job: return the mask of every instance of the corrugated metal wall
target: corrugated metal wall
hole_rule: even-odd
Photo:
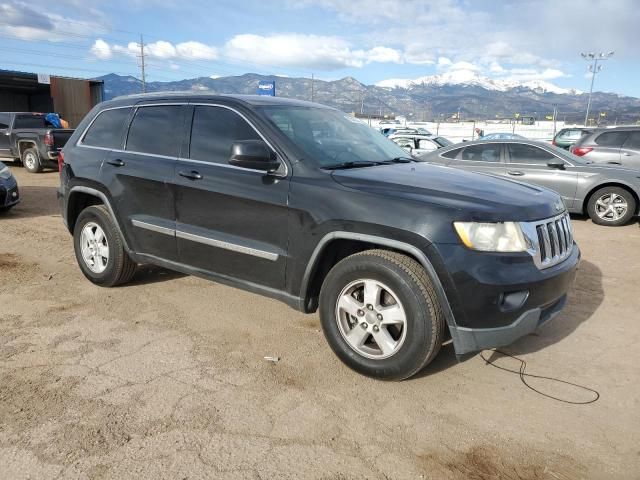
[[[89,81],[63,78],[51,77],[51,96],[53,100],[54,111],[69,122],[70,128],[75,128],[80,122],[84,116],[92,107],[92,101]]]

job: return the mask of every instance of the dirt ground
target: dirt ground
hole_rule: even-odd
[[[54,171],[34,176],[15,166],[23,201],[0,221],[0,478],[86,478],[361,479],[640,479],[640,229],[638,223],[621,228],[598,227],[582,217],[574,218],[575,235],[584,256],[567,308],[554,322],[506,349],[528,362],[528,373],[554,377],[598,390],[599,401],[586,405],[563,404],[527,389],[516,375],[487,365],[477,356],[458,364],[451,345],[445,345],[437,359],[416,378],[400,383],[384,383],[357,375],[338,362],[323,339],[317,315],[303,315],[278,302],[196,278],[142,266],[131,284],[113,289],[98,288],[85,279],[76,264],[71,240],[58,213],[55,192],[59,176]],[[529,383],[542,392],[574,401],[587,401],[593,394],[567,385],[533,377]],[[498,365],[518,369],[518,362],[492,355]],[[265,354],[282,357],[278,363],[264,361]]]

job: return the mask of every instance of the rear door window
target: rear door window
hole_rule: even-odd
[[[82,145],[113,149],[118,149],[122,148],[124,130],[126,122],[130,113],[131,108],[118,108],[120,109],[106,110],[100,113],[93,122],[82,140]]]
[[[625,141],[630,132],[605,132],[596,137],[595,142],[598,146],[615,147],[621,147]]]
[[[487,144],[478,144],[469,146],[464,149],[461,156],[461,160],[470,161],[491,162],[495,163],[500,162],[500,154],[501,144],[493,144],[489,143]]]
[[[556,157],[552,154],[536,146],[531,145],[512,143],[514,144],[508,144],[509,160],[510,163],[528,164],[545,164]]]
[[[163,105],[161,106],[146,106],[138,108],[129,130],[126,146],[127,151],[172,157],[178,157],[181,129],[181,114],[182,105]]]

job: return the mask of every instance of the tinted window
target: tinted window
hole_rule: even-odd
[[[190,158],[215,163],[227,163],[231,152],[231,147],[234,142],[244,140],[262,140],[256,132],[245,120],[236,113],[226,108],[217,107],[195,106],[191,136]]]
[[[500,162],[500,144],[477,144],[479,145],[474,145],[464,148],[461,158],[463,160],[490,162]]]
[[[123,109],[108,110],[104,111],[98,115],[85,135],[82,142],[86,145],[107,148],[112,148],[116,149],[122,147],[124,126],[130,112],[130,108],[121,108]]]
[[[628,132],[605,132],[596,137],[595,142],[596,144],[601,146],[616,147],[621,147],[628,135]]]
[[[580,139],[582,135],[582,131],[580,130],[569,130],[562,133],[561,132],[560,138],[571,140],[575,140]]]
[[[0,129],[5,129],[9,128],[10,119],[10,115],[8,114],[0,113]]]
[[[629,148],[640,149],[640,131],[634,131],[629,134],[629,136],[627,139],[624,144],[624,147]]]
[[[15,129],[42,128],[45,128],[45,123],[44,116],[40,115],[19,115],[15,117],[14,126]]]
[[[169,106],[152,106],[139,108],[131,124],[127,140],[126,150],[151,154],[173,157],[178,156],[179,146],[179,135],[181,123],[180,118],[181,106],[173,105]]]
[[[509,144],[508,147],[510,163],[538,163],[545,164],[556,157],[554,155],[538,147],[524,144]]]
[[[463,149],[459,148],[457,149],[451,150],[447,152],[441,154],[441,156],[446,158],[455,159],[458,155],[458,153]]]

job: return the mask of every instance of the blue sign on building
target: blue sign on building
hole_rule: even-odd
[[[269,96],[275,96],[276,94],[275,81],[259,81],[257,92],[258,95]]]

